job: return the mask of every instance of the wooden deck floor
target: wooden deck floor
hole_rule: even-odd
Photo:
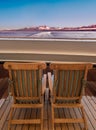
[[[96,130],[96,97],[90,96],[92,97],[88,96],[84,97],[86,96],[84,96],[82,100],[82,102],[84,105],[87,121],[88,126],[88,130]],[[2,104],[2,106],[0,106],[0,128],[1,126],[0,130],[7,130],[7,128],[9,117],[10,107],[12,103],[12,100],[10,100],[7,98]],[[34,118],[34,117],[38,118],[40,115],[40,111],[38,108],[37,110],[31,109],[18,109],[14,111],[14,118]],[[60,110],[56,109],[55,112],[55,116],[57,117],[61,117],[65,116],[68,117],[70,116],[75,118],[76,117],[80,117],[81,115],[81,113],[79,109],[75,108],[76,109],[70,108],[72,109],[58,109]],[[46,98],[44,110],[44,130],[52,130],[51,125],[51,107],[47,99],[48,98]],[[59,124],[55,125],[55,130],[82,130],[83,128],[83,124]],[[13,125],[11,130],[40,130],[40,126],[38,125]]]

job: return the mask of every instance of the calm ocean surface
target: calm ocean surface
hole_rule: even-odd
[[[57,38],[66,39],[72,39],[70,38],[74,39],[77,38],[75,39],[86,38],[86,39],[89,38],[95,39],[96,37],[96,31],[0,31],[0,38],[4,37],[4,38],[8,37],[12,38],[10,37],[15,38],[13,37],[23,38],[37,38],[35,39],[39,38],[44,39],[49,39],[47,38],[52,39],[50,38],[55,39],[59,39]]]

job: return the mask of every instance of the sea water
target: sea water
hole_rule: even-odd
[[[37,38],[41,39],[39,38],[44,39],[74,39],[87,38],[85,39],[90,38],[95,39],[96,37],[96,31],[0,31],[0,38],[4,37],[5,38],[7,37],[12,38],[10,37],[15,38],[13,37],[22,38],[31,38],[35,39],[33,38],[39,39]]]

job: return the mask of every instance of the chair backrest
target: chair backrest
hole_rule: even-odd
[[[70,64],[72,63],[68,64],[62,64],[64,63],[60,64],[52,63],[51,65],[50,63],[50,68],[53,69],[54,77],[53,88],[53,92],[55,100],[54,101],[58,99],[71,100],[71,101],[74,100],[80,100],[81,98],[83,86],[85,83],[87,75],[88,69],[91,69],[92,68],[92,64]]]
[[[42,70],[46,68],[46,65],[43,63],[19,63],[13,62],[15,63],[11,62],[6,62],[4,63],[4,67],[6,70],[7,68],[9,72],[10,82],[14,99],[15,102],[19,100],[27,100],[25,101],[29,100],[36,99],[40,98],[42,89],[42,72],[43,72]]]

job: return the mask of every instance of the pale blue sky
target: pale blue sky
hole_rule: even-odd
[[[62,27],[75,26],[73,27],[87,25],[96,24],[96,0],[0,0],[0,30],[5,29],[19,28],[37,26],[44,25],[51,26]]]

